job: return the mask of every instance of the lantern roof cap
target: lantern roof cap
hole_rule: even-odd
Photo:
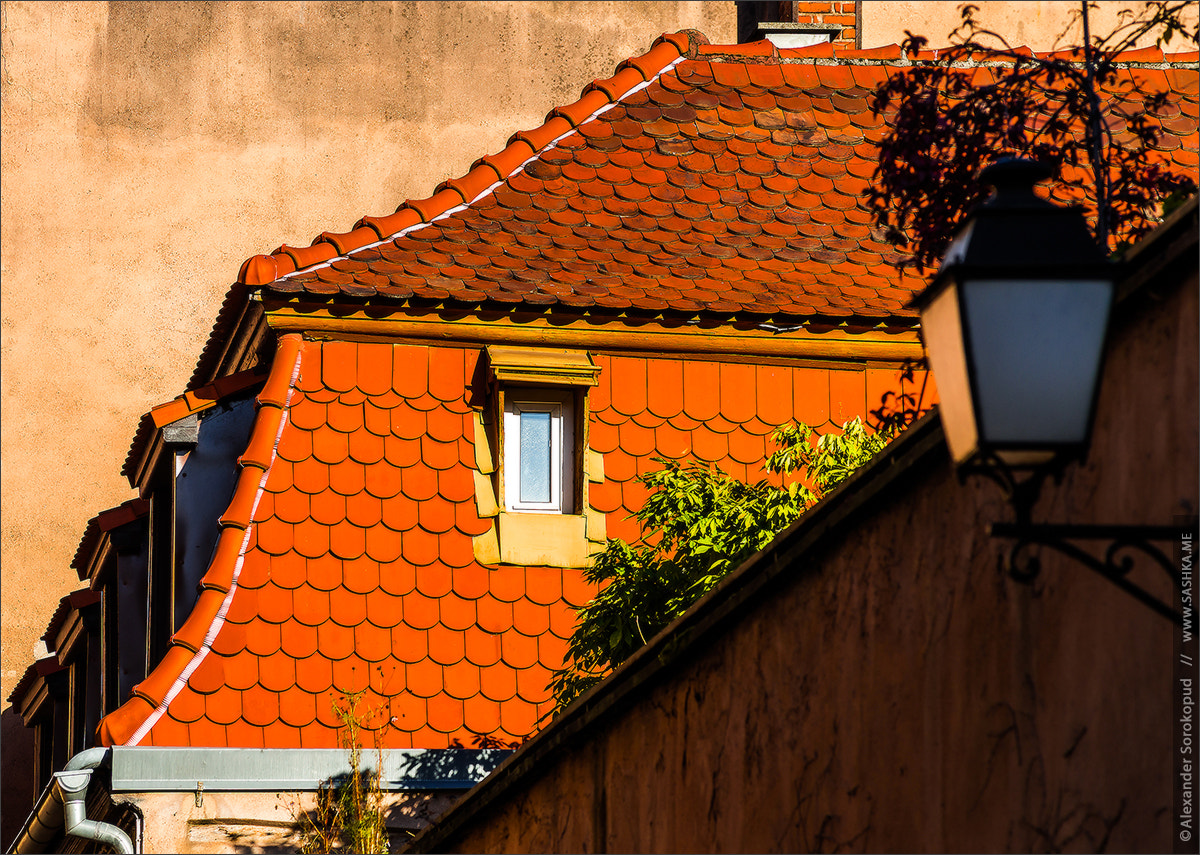
[[[1033,189],[1034,185],[1053,177],[1053,170],[1045,164],[1035,160],[1013,157],[1003,157],[984,168],[979,174],[979,179],[983,184],[993,187],[994,192],[984,205],[990,208],[1004,207],[1041,208],[1057,207],[1048,201],[1037,196]]]
[[[1076,279],[1115,279],[1115,271],[1091,234],[1082,210],[1077,206],[1064,207],[1040,198],[1033,191],[1033,185],[1054,175],[1049,168],[1035,161],[1004,157],[985,168],[980,175],[981,180],[992,185],[996,192],[970,216],[952,241],[930,286],[913,300],[912,306],[921,309],[952,280],[969,278]]]

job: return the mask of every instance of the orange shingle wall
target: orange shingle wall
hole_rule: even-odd
[[[605,482],[591,486],[591,504],[607,514],[608,537],[637,538],[637,523],[627,518],[644,504],[646,492],[635,476],[659,467],[654,457],[708,462],[740,480],[755,482],[767,476],[761,465],[774,448],[770,435],[776,427],[795,419],[824,432],[856,417],[867,418],[869,410],[877,408],[885,390],[900,390],[899,371],[892,369],[841,370],[826,368],[632,356],[594,356],[601,368],[600,383],[591,394],[590,447],[604,454]]]
[[[575,612],[593,593],[578,570],[510,566],[484,567],[475,561],[471,539],[490,527],[477,513],[472,474],[476,459],[469,391],[481,352],[469,349],[333,341],[301,345],[300,368],[277,447],[252,523],[234,594],[208,654],[140,744],[261,747],[336,747],[339,722],[330,703],[343,692],[367,692],[359,709],[379,712],[386,747],[440,747],[478,744],[481,736],[513,743],[529,736],[552,706],[547,686],[553,669],[561,666]],[[592,448],[604,454],[605,482],[590,485],[590,502],[606,514],[610,536],[637,537],[629,517],[646,495],[634,477],[657,466],[654,456],[707,460],[739,478],[759,479],[772,428],[795,417],[820,427],[865,414],[886,387],[895,387],[896,371],[869,369],[865,371],[597,354],[601,383],[590,392]]]

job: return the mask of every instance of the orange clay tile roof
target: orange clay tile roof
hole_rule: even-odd
[[[6,700],[17,712],[22,712],[21,707],[30,691],[36,684],[37,680],[65,670],[69,667],[59,662],[56,656],[49,654],[30,664]]]
[[[577,608],[594,594],[579,570],[505,565],[483,567],[475,559],[471,540],[492,525],[477,514],[473,481],[476,464],[470,389],[481,351],[467,348],[355,342],[307,342],[286,334],[279,343],[232,499],[197,603],[163,659],[126,704],[101,722],[103,744],[299,747],[334,747],[338,744],[331,700],[340,691],[367,690],[365,706],[387,710],[387,747],[444,747],[485,736],[510,742],[527,737],[551,707],[548,679],[561,664]],[[742,479],[760,477],[772,427],[796,417],[818,426],[866,414],[867,404],[898,383],[895,370],[851,371],[595,354],[600,383],[589,391],[591,448],[604,454],[605,480],[590,485],[590,505],[606,515],[609,535],[635,540],[638,528],[627,518],[646,498],[635,474],[655,467],[654,456],[709,461]]]
[[[28,692],[33,686],[38,676],[37,662],[33,662],[27,667],[5,701],[19,713],[22,705]]]
[[[367,704],[387,711],[386,747],[427,747],[528,736],[551,705],[546,682],[563,657],[574,611],[592,595],[579,570],[478,564],[471,541],[492,525],[476,511],[472,381],[480,352],[471,348],[334,341],[324,343],[281,335],[230,505],[196,604],[164,657],[126,703],[100,723],[103,744],[298,747],[334,747],[337,723],[329,703],[337,691],[367,691]],[[694,32],[663,37],[646,56],[623,62],[614,78],[590,85],[579,103],[554,111],[541,129],[516,135],[505,150],[388,218],[365,218],[349,234],[324,234],[310,247],[250,258],[224,306],[196,376],[218,356],[220,332],[237,318],[251,289],[315,301],[538,308],[570,314],[681,312],[712,317],[875,318],[910,323],[908,291],[893,284],[890,248],[875,240],[860,202],[881,125],[865,107],[871,87],[904,61],[895,49],[832,54],[832,47],[781,52],[766,44],[713,49]],[[636,538],[630,515],[646,498],[634,476],[656,466],[654,456],[709,461],[742,480],[758,478],[771,428],[794,417],[819,427],[859,415],[897,382],[895,373],[597,354],[601,384],[590,390],[590,447],[604,456],[604,481],[589,485],[589,505],[605,515],[609,537]],[[1191,68],[1174,87],[1184,95],[1162,157],[1183,168],[1195,168],[1196,74]],[[1138,70],[1168,80],[1175,68]]]
[[[148,415],[156,427],[163,427],[189,415],[205,411],[216,405],[223,398],[235,394],[263,381],[263,372],[258,369],[252,369],[220,378],[204,387],[180,395],[171,401],[154,407]]]
[[[659,38],[648,54],[620,64],[614,77],[588,85],[577,103],[551,111],[543,127],[515,135],[502,153],[480,159],[465,177],[441,183],[431,198],[403,203],[390,217],[363,217],[348,234],[324,233],[306,248],[284,247],[243,264],[240,280],[282,296],[395,303],[512,306],[572,312],[595,311],[662,312],[785,319],[852,316],[889,320],[912,318],[906,302],[925,284],[915,276],[902,281],[892,268],[898,256],[873,229],[862,198],[875,165],[875,147],[886,126],[870,109],[872,90],[892,73],[912,64],[895,47],[834,53],[830,45],[780,51],[769,43],[713,47],[698,33],[687,31]],[[1127,55],[1137,66],[1123,72],[1154,88],[1173,88],[1181,95],[1162,117],[1161,157],[1176,169],[1196,169],[1197,96],[1195,68],[1162,67],[1163,54],[1153,49]]]
[[[46,629],[41,638],[49,650],[55,653],[60,653],[55,648],[55,638],[71,612],[99,602],[101,597],[100,592],[84,588],[72,592],[60,598],[59,604],[51,618]]]

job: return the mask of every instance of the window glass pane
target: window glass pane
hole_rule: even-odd
[[[520,502],[543,503],[551,502],[551,415],[547,412],[523,412],[520,416]]]

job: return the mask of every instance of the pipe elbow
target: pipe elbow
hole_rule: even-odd
[[[65,802],[65,833],[69,835],[98,841],[107,845],[115,851],[124,855],[133,855],[134,848],[131,840],[122,830],[113,825],[86,819],[85,804],[82,799]]]
[[[54,774],[62,796],[64,811],[64,830],[66,835],[99,841],[124,855],[132,855],[135,851],[129,836],[115,825],[86,819],[86,798],[92,772],[107,755],[107,749],[100,748],[81,753],[71,760],[63,771]]]

